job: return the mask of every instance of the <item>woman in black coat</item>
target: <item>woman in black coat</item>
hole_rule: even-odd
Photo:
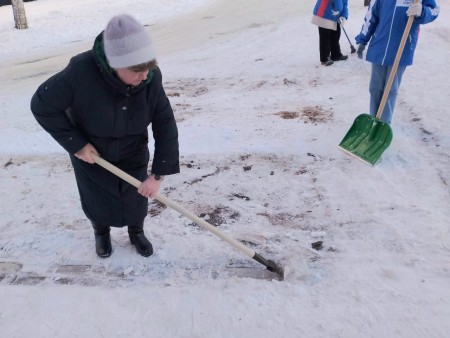
[[[67,67],[41,84],[31,100],[31,109],[37,121],[69,154],[74,170],[83,210],[94,227],[97,254],[101,257],[108,257],[111,253],[110,227],[128,226],[130,241],[141,255],[148,256],[153,253],[152,245],[145,236],[143,229],[144,221],[148,211],[147,197],[154,197],[158,192],[164,175],[179,173],[178,132],[172,108],[163,88],[161,71],[157,66],[152,41],[142,25],[129,15],[120,15],[111,19],[104,32],[97,36],[92,49],[73,57]],[[94,163],[91,153],[97,154],[144,183],[137,189]],[[150,176],[146,175],[150,156],[148,146],[148,127],[151,123],[154,142],[154,152]]]

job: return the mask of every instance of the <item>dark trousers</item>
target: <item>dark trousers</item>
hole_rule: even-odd
[[[91,223],[94,229],[94,233],[97,235],[104,235],[110,232],[110,226],[108,225],[101,224],[94,222],[91,219]],[[131,235],[136,235],[143,232],[144,220],[141,221],[137,223],[128,225],[128,233]]]
[[[319,26],[319,36],[320,58],[320,62],[326,62],[331,56],[331,59],[336,59],[343,55],[342,54],[340,48],[339,39],[340,41],[341,29],[339,23],[337,26],[337,30],[326,29]]]

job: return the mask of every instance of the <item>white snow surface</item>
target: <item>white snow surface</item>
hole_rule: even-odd
[[[0,210],[0,337],[373,337],[450,337],[450,125],[449,118],[450,0],[438,0],[442,11],[436,22],[422,26],[414,63],[404,74],[393,122],[394,140],[374,168],[339,150],[338,145],[358,114],[368,113],[370,64],[351,54],[348,41],[343,33],[340,46],[350,59],[325,68],[319,64],[317,27],[310,23],[314,1],[278,0],[153,0],[149,1],[99,0],[39,0],[25,3],[29,29],[15,30],[11,5],[0,8],[0,180],[2,189]],[[81,209],[74,176],[67,154],[36,122],[29,109],[30,98],[40,83],[66,66],[71,56],[88,49],[113,14],[130,13],[147,26],[155,43],[166,91],[176,114],[180,137],[181,173],[166,178],[160,192],[221,230],[285,269],[284,281],[278,280],[260,264],[180,214],[151,200],[144,228],[156,251],[148,258],[141,257],[130,244],[125,229],[112,229],[113,254],[104,260],[95,255],[93,231]],[[366,10],[362,0],[350,1],[350,17],[345,28],[354,46]]]

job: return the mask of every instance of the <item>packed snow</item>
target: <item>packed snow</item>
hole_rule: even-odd
[[[314,1],[214,0],[87,1],[39,0],[25,3],[29,29],[16,30],[11,6],[0,7],[0,179],[2,190],[0,212],[0,337],[341,337],[434,337],[450,337],[450,131],[448,86],[450,74],[450,0],[438,0],[442,12],[435,22],[422,26],[414,63],[404,74],[393,122],[394,140],[374,168],[339,150],[338,145],[357,115],[368,112],[370,64],[350,53],[350,43],[343,33],[340,46],[349,59],[328,67],[320,66],[317,27],[310,23]],[[191,220],[151,199],[144,228],[156,251],[151,257],[141,257],[129,242],[126,229],[112,229],[113,256],[103,260],[95,254],[93,231],[81,208],[73,172],[67,153],[36,123],[29,109],[30,98],[41,82],[65,67],[72,56],[89,49],[112,15],[130,13],[147,27],[155,43],[166,92],[175,111],[180,137],[181,174],[166,177],[160,192],[264,257],[284,267],[284,280]],[[351,1],[345,29],[353,46],[367,9],[362,0]]]

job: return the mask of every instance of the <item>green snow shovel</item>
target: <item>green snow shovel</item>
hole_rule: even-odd
[[[278,265],[274,262],[266,259],[251,249],[220,231],[215,227],[186,209],[177,203],[158,193],[155,198],[155,199],[185,216],[204,228],[208,230],[239,250],[266,267],[270,271],[276,273],[283,281],[284,277],[284,273],[283,268]],[[97,164],[124,180],[137,188],[141,185],[140,181],[113,165],[96,154],[92,153],[92,157]]]
[[[383,153],[389,146],[393,138],[392,130],[389,124],[380,120],[383,111],[395,76],[402,53],[415,16],[409,16],[395,59],[393,66],[376,115],[375,117],[368,114],[362,114],[357,117],[349,130],[339,145],[342,150],[372,165],[376,163]]]

